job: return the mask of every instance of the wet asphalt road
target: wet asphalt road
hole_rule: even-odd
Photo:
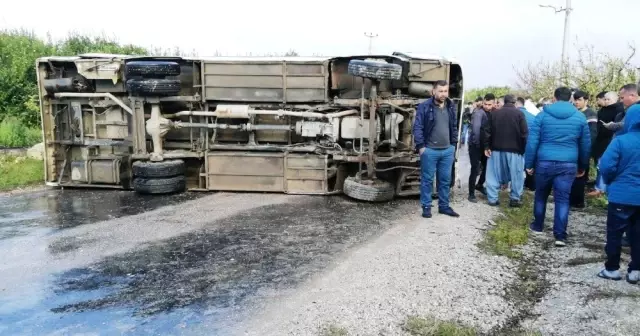
[[[292,287],[323,269],[331,261],[349,248],[379,235],[401,214],[396,209],[399,204],[418,201],[412,199],[397,201],[382,205],[359,203],[340,197],[317,197],[277,195],[188,193],[173,196],[143,197],[130,192],[78,190],[50,190],[33,194],[0,197],[0,335],[64,335],[71,334],[122,335],[193,334],[224,335],[226,328],[243,319],[255,302],[270,299],[262,293]],[[244,201],[248,210],[235,211],[231,208]]]

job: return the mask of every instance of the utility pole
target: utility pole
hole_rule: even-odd
[[[563,41],[561,59],[561,63],[565,71],[565,73],[568,72],[568,68],[569,62],[567,54],[569,38],[569,32],[570,14],[573,9],[571,4],[571,0],[566,0],[566,4],[564,8],[562,7],[558,8],[554,6],[548,5],[539,5],[540,7],[545,8],[549,8],[553,9],[556,13],[565,12],[565,17],[563,35]]]
[[[378,34],[370,33],[365,32],[364,35],[369,38],[369,43],[368,54],[371,55],[372,53],[372,42],[373,38],[379,37],[378,36]]]

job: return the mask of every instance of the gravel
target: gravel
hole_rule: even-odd
[[[462,215],[459,219],[437,214],[431,219],[420,218],[419,202],[402,204],[404,216],[395,221],[390,229],[376,239],[345,254],[326,271],[292,291],[262,293],[269,303],[255,305],[255,315],[249,320],[239,324],[236,334],[251,335],[315,335],[327,324],[345,328],[350,335],[403,335],[400,325],[409,316],[414,315],[458,321],[485,332],[506,322],[514,313],[513,307],[506,301],[505,287],[515,281],[514,262],[505,258],[486,254],[477,246],[489,221],[495,214],[495,210],[483,204],[473,204],[465,201],[466,189],[457,191],[452,206]]]
[[[628,284],[624,281],[612,281],[599,278],[595,275],[603,268],[606,219],[605,213],[595,215],[582,211],[572,211],[569,222],[569,235],[568,246],[564,248],[555,248],[552,244],[553,236],[551,230],[552,223],[553,205],[549,204],[547,212],[547,233],[545,237],[533,242],[526,248],[530,251],[541,250],[540,271],[545,274],[549,287],[547,294],[536,306],[532,312],[537,318],[524,321],[523,325],[534,330],[540,330],[543,335],[637,335],[640,328],[640,319],[637,318],[640,295],[640,286]],[[623,254],[622,271],[626,272],[629,257],[628,252]]]

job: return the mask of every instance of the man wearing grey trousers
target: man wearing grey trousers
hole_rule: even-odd
[[[525,116],[522,111],[515,106],[516,98],[512,95],[505,95],[504,100],[504,106],[492,114],[484,130],[484,144],[485,154],[488,158],[487,164],[486,187],[487,197],[489,205],[495,206],[499,204],[498,195],[501,185],[511,182],[510,207],[520,207],[524,183],[524,156],[528,134],[528,128]]]

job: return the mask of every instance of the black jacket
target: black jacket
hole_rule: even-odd
[[[592,156],[597,159],[601,157],[611,141],[615,132],[610,130],[603,126],[602,122],[607,123],[616,121],[618,115],[624,116],[624,108],[621,103],[616,103],[601,108],[598,112],[598,126],[596,139],[592,147]]]
[[[528,135],[528,128],[526,118],[521,110],[517,108],[512,104],[506,104],[500,109],[491,113],[491,117],[488,121],[483,129],[484,148],[495,151],[515,153],[523,155],[526,149],[526,142]]]

